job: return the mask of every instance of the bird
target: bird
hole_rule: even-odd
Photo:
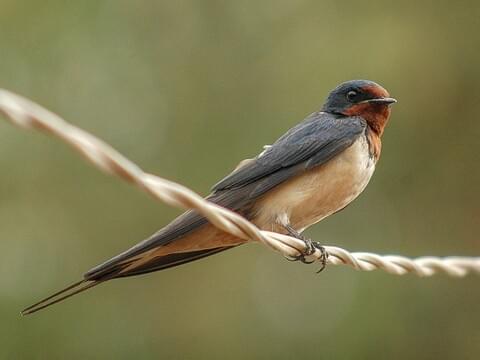
[[[304,241],[306,246],[305,253],[293,259],[308,263],[305,258],[319,248],[325,255],[324,247],[302,235],[305,229],[327,217],[340,211],[353,201],[366,188],[381,154],[381,138],[390,116],[392,104],[397,102],[382,86],[370,80],[351,80],[342,83],[330,92],[320,110],[314,112],[289,130],[254,158],[243,160],[230,174],[214,185],[207,200],[238,213],[261,229],[292,236]],[[82,279],[23,310],[22,315],[31,314],[109,280],[140,275],[173,267],[206,257],[239,246],[247,241],[221,231],[208,222],[205,217],[193,210],[189,210],[146,239],[123,252],[86,272]]]

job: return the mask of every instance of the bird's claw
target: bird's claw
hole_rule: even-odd
[[[316,272],[317,274],[323,271],[326,267],[329,255],[325,248],[322,246],[317,242],[318,243],[315,243],[317,249],[319,249],[321,253],[321,255],[319,259],[321,263],[321,268]]]
[[[308,261],[306,260],[305,255],[301,254],[300,255],[292,257],[293,256],[285,256],[285,258],[289,261],[300,261],[304,264],[310,264],[314,262],[316,260]]]
[[[317,249],[321,251],[321,255],[319,259],[321,263],[321,268],[316,272],[318,273],[322,272],[325,268],[327,263],[328,254],[323,246],[318,242],[313,241],[309,239],[302,239],[305,243],[306,248],[305,248],[304,252],[297,256],[293,257],[285,257],[290,261],[300,261],[305,264],[310,264],[316,261],[315,260],[309,261],[306,260],[306,257],[314,254]]]

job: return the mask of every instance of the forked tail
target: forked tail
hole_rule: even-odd
[[[94,280],[89,280],[85,279],[75,283],[36,303],[28,307],[21,311],[21,315],[29,315],[54,304],[66,299],[76,294],[80,293],[101,283],[105,281],[105,280],[98,281]]]

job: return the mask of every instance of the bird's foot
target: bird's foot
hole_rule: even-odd
[[[321,255],[319,259],[321,263],[321,268],[316,272],[319,273],[324,270],[326,266],[328,258],[328,254],[323,246],[318,242],[310,240],[312,239],[305,238],[303,234],[299,232],[289,225],[286,225],[285,228],[290,236],[294,237],[305,242],[305,250],[297,256],[291,257],[285,256],[286,259],[290,261],[300,261],[305,264],[310,264],[316,261],[314,260],[310,261],[306,260],[306,257],[313,255],[317,249],[321,251]]]
[[[321,263],[321,268],[316,272],[319,273],[325,269],[327,262],[328,254],[323,246],[319,242],[313,241],[310,239],[301,238],[305,244],[305,248],[304,252],[297,256],[293,257],[285,257],[290,261],[300,261],[305,264],[310,264],[316,261],[315,260],[307,261],[306,257],[313,255],[317,249],[321,251],[321,255],[319,259]]]

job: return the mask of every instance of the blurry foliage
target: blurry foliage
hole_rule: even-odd
[[[320,105],[329,90],[344,79],[365,78],[380,82],[399,100],[384,138],[384,150],[374,178],[363,195],[347,209],[309,230],[311,238],[351,249],[410,255],[479,255],[480,118],[477,113],[480,102],[480,3],[476,1],[273,1],[44,1],[0,0],[0,86],[18,92],[61,114],[68,120],[104,138],[143,167],[206,194],[210,186],[245,157],[250,157]],[[299,359],[477,359],[480,353],[480,294],[477,277],[455,280],[440,276],[426,280],[410,276],[399,278],[379,272],[361,273],[334,267],[316,276],[315,267],[289,263],[262,246],[248,245],[202,261],[150,276],[114,281],[32,317],[20,318],[20,308],[80,277],[84,271],[153,233],[178,213],[117,180],[102,175],[57,141],[37,134],[21,132],[0,121],[0,359],[239,359],[252,358]]]

